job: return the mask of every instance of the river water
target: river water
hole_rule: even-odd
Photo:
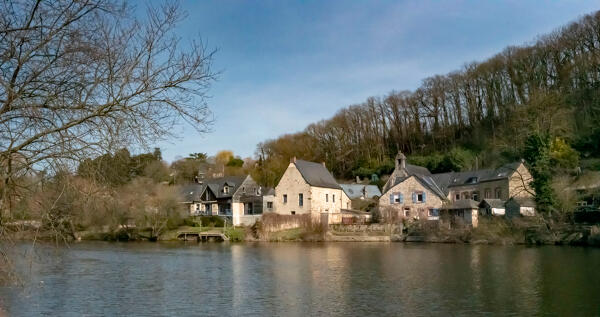
[[[439,316],[506,315],[569,315],[600,316],[600,249],[577,247],[480,246],[441,244],[365,243],[254,243],[247,244],[119,243],[85,242],[72,244],[67,247],[37,246],[34,256],[21,257],[19,268],[24,284],[20,286],[0,287],[0,305],[8,316],[243,316],[388,316],[411,315]],[[14,247],[22,251],[30,247],[21,245]]]

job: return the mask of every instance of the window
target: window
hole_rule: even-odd
[[[473,200],[478,201],[479,201],[479,192],[475,191],[477,192],[473,192],[472,197]]]
[[[268,210],[272,210],[273,206],[273,202],[267,202],[267,208]]]
[[[501,199],[502,192],[501,188],[496,188],[495,191],[495,198],[500,199]]]
[[[253,214],[253,204],[251,203],[245,203],[244,206],[244,210],[245,208],[244,213],[247,214]]]
[[[410,217],[411,213],[411,212],[410,208],[406,207],[405,209],[404,207],[404,216],[406,217]]]
[[[491,198],[491,190],[490,188],[486,188],[484,192],[484,198],[489,199],[487,198]]]
[[[332,202],[336,203],[335,202],[335,195],[332,195]]]
[[[460,200],[460,193],[456,193],[455,196],[455,200]]]
[[[245,187],[243,187],[241,188],[243,193],[245,193]]]
[[[295,211],[291,211],[291,215],[295,215]]]
[[[328,202],[328,194],[326,194],[325,197],[325,201]]]
[[[476,177],[471,177],[467,179],[466,183],[469,184],[473,184],[478,182],[478,178]]]
[[[301,192],[298,196],[298,204],[301,208],[303,205],[303,195]]]
[[[392,197],[391,202],[392,203],[403,203],[403,195],[400,193],[394,193],[390,196]]]
[[[429,209],[428,214],[429,217],[439,217],[439,209],[432,208],[434,209]]]
[[[284,194],[283,197],[283,203],[286,204],[287,202],[287,194]]]
[[[426,193],[424,192],[413,192],[413,203],[424,203],[426,200]]]
[[[468,192],[463,192],[462,195],[462,199],[470,199],[470,193]]]

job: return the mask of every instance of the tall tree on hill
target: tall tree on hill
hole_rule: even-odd
[[[550,136],[547,134],[536,134],[529,135],[525,142],[524,157],[533,178],[531,185],[535,191],[535,200],[540,211],[545,212],[552,212],[556,203],[551,185],[552,177],[552,168],[550,152]]]
[[[303,132],[260,143],[256,153],[262,153],[263,168],[273,165],[278,170],[293,156],[318,161],[325,161],[337,177],[350,178],[355,172],[376,162],[383,164],[399,150],[408,154],[427,155],[433,153],[443,153],[453,148],[463,147],[481,156],[483,165],[495,165],[504,160],[514,160],[521,156],[527,136],[532,133],[548,134],[561,138],[585,154],[600,155],[600,148],[598,144],[600,111],[600,10],[543,37],[531,45],[508,47],[497,55],[481,63],[471,63],[459,70],[446,75],[438,75],[425,79],[420,87],[414,91],[391,92],[383,98],[370,97],[363,103],[349,106],[339,111],[332,118],[311,124]],[[310,141],[310,150],[305,147],[306,139]]]

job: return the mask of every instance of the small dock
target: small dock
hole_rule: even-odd
[[[225,234],[220,231],[210,230],[211,231],[200,232],[186,231],[178,232],[177,239],[185,241],[210,242],[220,242],[229,241],[229,238]]]

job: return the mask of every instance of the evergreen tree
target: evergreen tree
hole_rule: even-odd
[[[535,191],[535,198],[539,211],[544,212],[550,212],[554,210],[555,203],[555,197],[551,186],[552,176],[552,168],[550,152],[551,139],[549,135],[545,134],[533,133],[525,140],[524,158],[533,177],[531,184]]]

